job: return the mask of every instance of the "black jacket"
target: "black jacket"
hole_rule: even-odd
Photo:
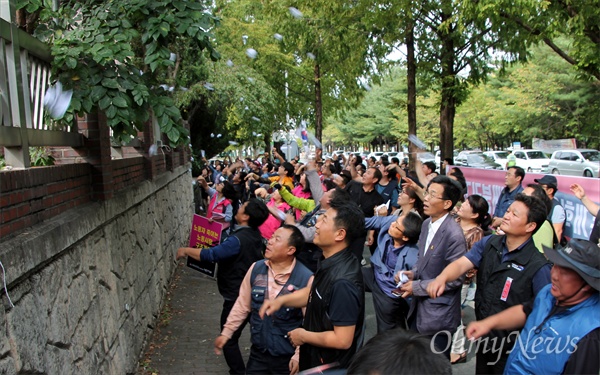
[[[324,364],[339,362],[340,367],[347,368],[357,350],[363,335],[364,309],[364,287],[361,266],[359,262],[348,248],[328,258],[322,260],[319,268],[315,274],[310,293],[303,326],[307,331],[316,332],[332,331],[334,327],[328,316],[329,306],[331,299],[332,287],[335,281],[345,279],[353,283],[360,290],[360,315],[355,327],[354,337],[351,347],[345,350],[331,349],[305,344],[300,347],[300,371]]]

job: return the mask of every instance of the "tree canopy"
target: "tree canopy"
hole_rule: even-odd
[[[597,86],[600,61],[600,0],[554,2],[494,0],[473,1],[453,0],[404,0],[391,3],[366,1],[310,0],[256,2],[251,0],[219,1],[205,4],[193,1],[133,0],[126,3],[84,0],[62,2],[57,10],[38,0],[19,0],[22,26],[51,45],[53,57],[53,77],[75,91],[67,121],[96,107],[105,112],[116,139],[126,142],[141,130],[151,109],[172,146],[189,143],[182,119],[190,123],[193,149],[215,154],[232,144],[269,143],[271,133],[306,121],[320,132],[321,118],[336,128],[325,138],[334,142],[404,143],[408,131],[407,96],[416,86],[403,70],[395,70],[381,86],[375,84],[392,63],[384,58],[393,48],[414,41],[416,75],[418,79],[417,134],[432,145],[436,136],[447,155],[455,139],[461,144],[495,144],[518,138],[581,135],[589,145],[596,144],[594,132],[598,130]],[[549,62],[535,61],[529,65],[513,65],[542,55]],[[538,43],[545,43],[551,50],[535,49]],[[461,131],[454,133],[455,114]]]

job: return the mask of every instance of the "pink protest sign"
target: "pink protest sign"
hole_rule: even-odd
[[[205,217],[198,215],[194,215],[192,224],[192,228],[190,236],[189,247],[198,248],[208,248],[216,245],[220,242],[223,225],[221,222],[211,221]],[[207,275],[213,277],[215,276],[215,263],[203,261],[198,261],[192,258],[188,257],[187,266]]]

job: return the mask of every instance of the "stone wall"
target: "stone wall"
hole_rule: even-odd
[[[193,205],[191,178],[187,167],[183,166],[115,193],[111,199],[85,204],[34,226],[14,237],[0,243],[0,257],[5,269],[9,295],[15,307],[10,306],[9,300],[3,291],[0,318],[3,328],[0,337],[0,374],[34,373],[45,374],[135,374],[138,359],[156,321],[167,286],[175,266],[174,258],[177,248],[188,241]]]

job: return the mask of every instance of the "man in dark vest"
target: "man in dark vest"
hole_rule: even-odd
[[[353,239],[362,234],[360,228],[364,228],[364,214],[354,202],[332,202],[331,207],[318,219],[314,241],[323,251],[323,256],[316,273],[311,288],[305,288],[294,293],[266,301],[260,309],[260,316],[273,315],[284,306],[299,308],[307,306],[303,327],[288,332],[288,337],[293,346],[300,346],[300,371],[323,365],[336,365],[341,368],[347,368],[358,348],[363,336],[364,310],[364,287],[360,263],[348,248]]]
[[[250,266],[255,262],[263,258],[262,252],[265,247],[258,228],[268,218],[269,212],[265,204],[257,199],[250,199],[241,206],[235,216],[237,224],[225,241],[219,245],[211,248],[203,249],[184,247],[178,249],[177,259],[188,256],[201,261],[218,262],[217,281],[218,289],[224,300],[221,318],[221,330],[238,296],[241,283]],[[245,365],[238,344],[238,340],[246,323],[245,321],[232,336],[223,349],[224,355],[230,370],[230,374],[245,374]]]
[[[443,293],[447,282],[455,280],[474,267],[478,268],[477,279],[477,289],[475,299],[475,313],[478,321],[515,305],[520,304],[533,299],[542,288],[550,283],[550,271],[551,265],[535,246],[531,237],[544,222],[546,218],[546,206],[537,198],[518,194],[504,215],[500,228],[506,234],[502,235],[491,235],[474,244],[470,252],[448,265],[436,279],[428,285],[427,291],[431,298],[436,298]],[[477,346],[476,367],[476,374],[502,374],[510,351],[517,339],[508,331],[494,330]]]
[[[240,287],[239,295],[228,317],[220,336],[214,341],[215,351],[218,355],[226,343],[250,315],[252,344],[245,374],[288,374],[297,372],[299,364],[296,350],[287,337],[288,332],[302,326],[303,315],[301,309],[295,308],[282,309],[273,315],[261,319],[257,313],[265,300],[271,300],[279,296],[291,294],[312,284],[312,272],[295,259],[296,251],[301,251],[304,244],[303,236],[295,226],[284,224],[277,229],[268,242],[265,252],[265,260],[256,261],[249,269]]]

